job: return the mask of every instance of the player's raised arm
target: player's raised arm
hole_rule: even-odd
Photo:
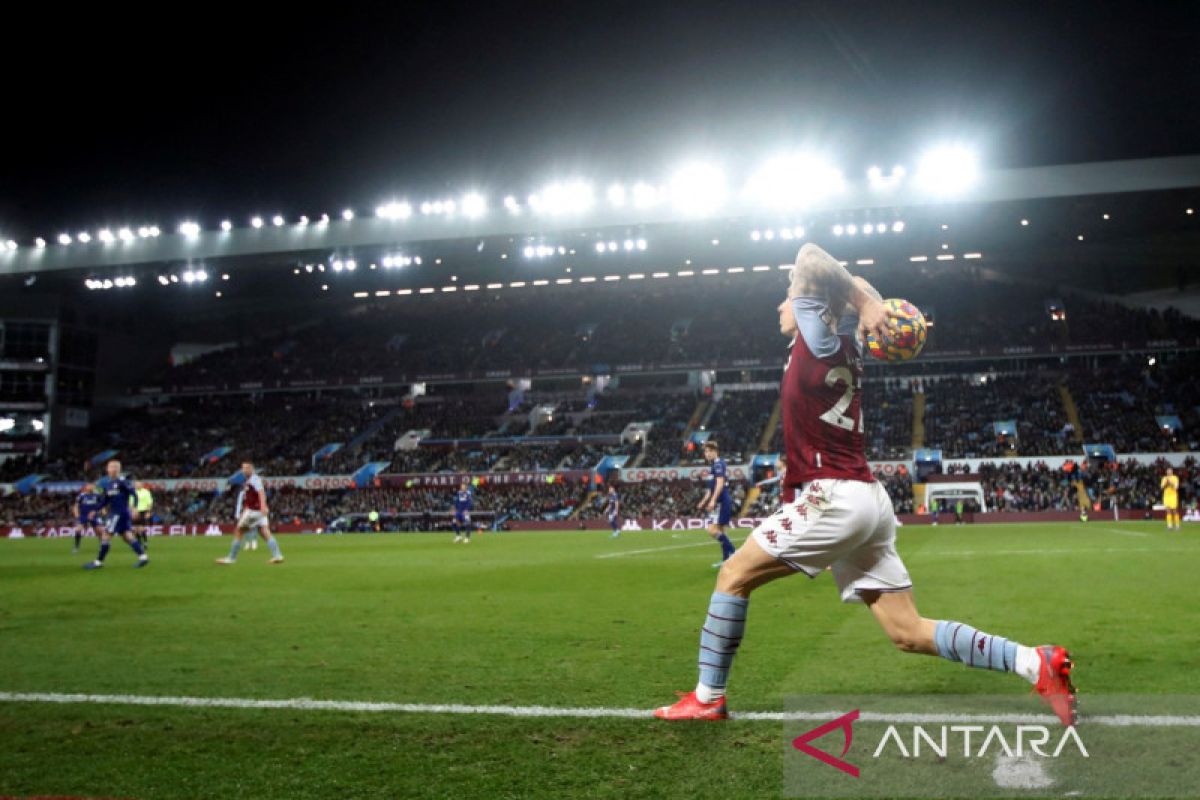
[[[789,297],[817,297],[826,300],[829,308],[839,310],[848,305],[854,307],[858,313],[860,334],[872,333],[879,337],[885,334],[893,316],[883,305],[879,293],[864,279],[857,279],[838,261],[817,245],[807,242],[799,250],[792,273]]]
[[[881,303],[883,302],[882,295],[866,279],[861,276],[854,276],[853,280],[856,286],[872,298]]]

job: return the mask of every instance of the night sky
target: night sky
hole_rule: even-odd
[[[333,213],[348,205],[367,210],[392,195],[419,199],[479,187],[491,194],[526,193],[550,178],[577,175],[597,179],[662,179],[673,163],[694,155],[719,159],[734,171],[786,146],[808,145],[827,153],[854,177],[872,163],[908,162],[928,142],[955,138],[978,146],[987,165],[1015,166],[1200,152],[1200,3],[743,2],[719,3],[326,3],[280,6],[278,11],[202,2],[123,13],[104,3],[84,12],[50,2],[5,9],[3,23],[3,156],[0,160],[0,236],[21,238],[114,225],[199,218],[210,228],[226,215],[243,224],[251,213]]]

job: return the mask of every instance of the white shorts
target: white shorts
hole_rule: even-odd
[[[890,499],[880,483],[820,478],[797,490],[795,502],[783,505],[754,529],[752,536],[762,549],[789,566],[814,578],[830,566],[843,602],[862,602],[858,592],[872,590],[888,592],[910,589],[912,585],[908,572],[895,549],[895,517]]]
[[[237,526],[239,530],[256,529],[262,529],[269,527],[269,519],[267,515],[261,511],[253,510],[245,510],[238,519]]]

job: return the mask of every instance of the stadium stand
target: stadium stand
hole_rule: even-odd
[[[1083,463],[1076,469],[1051,468],[1045,463],[983,462],[977,470],[989,509],[996,512],[1073,511],[1079,507],[1072,482],[1081,479],[1098,512],[1116,507],[1149,511],[1160,498],[1159,482],[1167,462],[1141,463],[1129,460],[1102,464]],[[387,515],[410,515],[409,522],[422,530],[440,527],[450,507],[450,488],[378,488],[311,491],[288,487],[268,491],[274,520],[326,528],[340,518],[376,510]],[[586,497],[586,484],[558,481],[549,483],[479,486],[474,493],[480,522],[489,526],[496,519],[517,520],[564,519]],[[697,506],[703,490],[699,481],[663,481],[619,484],[623,517],[697,517]],[[228,521],[233,515],[234,492],[162,491],[155,494],[155,521],[164,524],[205,524]],[[38,491],[9,497],[0,506],[0,525],[70,525],[71,494]],[[909,474],[876,472],[876,477],[888,491],[898,514],[914,513],[912,479]],[[1181,503],[1189,506],[1200,497],[1200,464],[1189,458],[1179,467]],[[763,493],[747,513],[750,517],[769,515],[778,505],[775,489]],[[580,519],[602,519],[604,502],[598,497],[580,512]],[[740,507],[745,495],[745,483],[732,482],[735,508]]]
[[[1057,388],[1060,380],[1058,375],[1029,373],[1020,375],[956,377],[924,382],[926,447],[941,449],[948,457],[998,457],[1008,455],[1051,455],[1072,452],[1065,415]],[[998,432],[994,425],[1003,421],[1015,422],[1016,435]]]
[[[745,313],[744,308],[772,309],[783,292],[782,283],[769,279],[739,279],[720,277],[700,288],[685,283],[666,288],[650,284],[635,293],[621,289],[600,293],[577,287],[557,288],[551,297],[531,294],[430,297],[405,302],[403,314],[396,315],[396,305],[362,305],[347,314],[320,318],[302,330],[274,334],[167,369],[151,381],[166,388],[230,386],[249,380],[265,384],[346,379],[394,374],[465,373],[473,370],[571,368],[590,371],[595,365],[712,362],[771,357],[781,360],[786,353],[773,314]],[[1053,294],[1043,287],[1003,282],[973,275],[929,270],[905,277],[867,274],[885,295],[906,296],[935,319],[925,351],[930,356],[1002,354],[1009,350],[1107,346],[1116,349],[1174,340],[1172,346],[1194,346],[1200,338],[1200,323],[1171,310],[1135,309],[1077,294]],[[1061,303],[1065,315],[1057,319],[1047,310],[1050,302]],[[705,301],[716,294],[724,300],[715,306]]]
[[[743,314],[742,308],[772,306],[781,288],[775,280],[716,278],[708,286],[726,294],[727,302],[706,305],[689,283],[632,293],[565,290],[554,295],[514,294],[496,298],[432,296],[405,306],[403,315],[370,304],[212,353],[153,376],[166,394],[148,394],[149,403],[94,422],[90,431],[59,446],[49,459],[19,453],[0,461],[0,477],[11,482],[36,471],[52,480],[96,477],[93,455],[115,448],[130,474],[155,478],[228,476],[247,458],[265,474],[349,474],[369,461],[388,462],[390,473],[591,468],[606,455],[627,455],[630,466],[666,467],[700,460],[683,439],[689,421],[708,403],[701,425],[721,442],[731,463],[755,452],[778,392],[719,390],[710,398],[668,370],[593,396],[584,388],[530,391],[513,410],[504,381],[429,384],[429,395],[402,402],[406,389],[337,384],[338,380],[394,369],[409,375],[433,369],[580,367],[572,379],[627,361],[652,369],[686,358],[691,366],[749,357],[757,366],[756,380],[777,380],[773,358],[784,354],[772,314]],[[873,368],[864,384],[864,418],[870,459],[906,459],[913,445],[915,393],[923,399],[923,444],[953,458],[1080,453],[1080,437],[1068,420],[1060,385],[1075,399],[1083,441],[1112,444],[1118,453],[1181,450],[1200,446],[1200,358],[1186,349],[1198,342],[1200,323],[1171,310],[1135,309],[1075,293],[1049,299],[1043,287],[997,281],[969,271],[958,273],[921,272],[903,285],[886,273],[874,276],[884,293],[905,293],[927,308],[934,322],[925,358],[891,375]],[[605,442],[494,443],[488,440],[531,434],[542,436],[608,436]],[[412,430],[429,431],[427,438],[471,441],[398,450],[397,439]],[[644,446],[613,442],[629,422],[654,422]],[[298,379],[334,384],[322,390],[272,391],[270,382]],[[1061,348],[1062,359],[1016,362],[1011,360],[1051,346]],[[554,417],[533,428],[529,413],[534,403],[554,405]],[[254,377],[257,390],[221,393],[218,387]],[[1136,345],[1151,347],[1154,355],[1097,353]],[[314,453],[334,442],[343,448],[314,462]],[[777,427],[767,451],[780,450],[783,432]],[[734,384],[747,380],[728,369],[722,380]],[[168,394],[172,388],[204,386],[191,394]],[[996,423],[1013,423],[1015,433],[997,433]],[[1162,427],[1162,416],[1178,418],[1179,426]],[[983,352],[1008,358],[982,359]]]

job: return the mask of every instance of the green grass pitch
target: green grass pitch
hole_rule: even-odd
[[[533,706],[651,708],[694,686],[697,634],[713,584],[718,547],[699,532],[627,532],[614,541],[604,532],[482,534],[469,545],[452,545],[450,535],[284,536],[285,565],[268,567],[266,548],[244,554],[233,569],[214,566],[230,539],[154,539],[149,568],[134,571],[132,552],[118,543],[99,573],[79,569],[96,545],[73,557],[68,540],[0,541],[0,692],[51,692]],[[641,719],[524,719],[500,716],[0,702],[0,795],[164,798],[773,797],[783,792],[784,723],[756,721],[677,726]],[[1027,643],[1062,642],[1074,650],[1080,693],[1198,693],[1200,650],[1195,647],[1195,575],[1200,553],[1200,528],[1169,534],[1160,524],[1095,522],[1088,525],[1008,525],[901,529],[899,546],[914,578],[918,603],[925,616],[956,618]],[[798,575],[758,591],[730,687],[731,710],[783,710],[785,695],[821,693],[988,694],[1029,691],[1019,679],[895,652],[863,607],[841,605],[828,574],[812,581]]]

